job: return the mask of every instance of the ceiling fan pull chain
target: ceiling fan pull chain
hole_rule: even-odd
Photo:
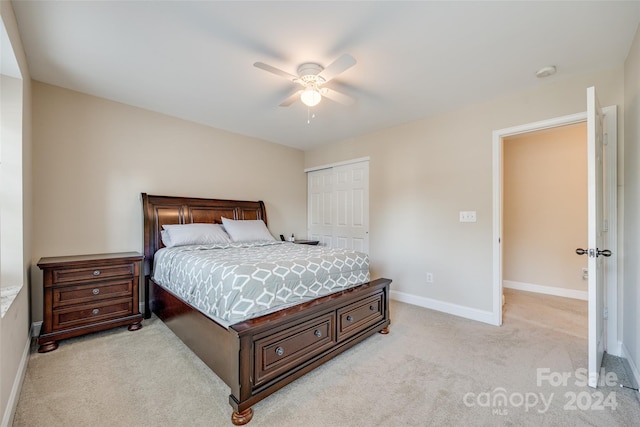
[[[307,123],[310,124],[310,120],[315,118],[315,113],[310,113],[310,108],[312,107],[307,107],[308,113]]]

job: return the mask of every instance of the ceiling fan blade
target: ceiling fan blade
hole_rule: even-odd
[[[340,92],[324,87],[320,89],[321,95],[335,102],[345,105],[351,105],[355,103],[355,99],[350,96]]]
[[[354,65],[356,64],[356,60],[350,54],[344,54],[329,65],[321,72],[319,73],[319,77],[323,78],[326,83],[331,80]]]
[[[300,96],[302,92],[302,90],[298,90],[291,95],[280,104],[278,105],[281,107],[287,107],[289,106],[296,101],[300,99]]]
[[[253,64],[254,66],[263,70],[267,71],[294,82],[298,82],[298,77],[279,69],[267,64],[261,62],[257,62]]]

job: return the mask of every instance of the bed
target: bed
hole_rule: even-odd
[[[389,319],[389,288],[391,280],[383,278],[372,280],[234,323],[222,321],[198,310],[192,302],[187,302],[175,292],[169,291],[153,280],[154,256],[164,246],[161,234],[164,225],[200,223],[221,223],[223,217],[238,220],[261,220],[268,223],[264,202],[258,201],[244,201],[149,195],[142,193],[144,226],[145,318],[154,313],[206,364],[230,387],[229,402],[232,408],[231,421],[236,425],[244,425],[252,419],[254,404],[375,333],[388,334]]]

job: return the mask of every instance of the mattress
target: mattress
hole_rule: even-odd
[[[153,280],[157,283],[220,324],[226,326],[364,283],[370,280],[368,255],[351,250],[273,241],[185,246],[159,249],[154,256]]]

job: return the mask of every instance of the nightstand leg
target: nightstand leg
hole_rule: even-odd
[[[130,331],[134,331],[138,330],[142,328],[142,326],[141,322],[139,322],[129,325],[128,330]]]
[[[44,353],[52,351],[57,349],[58,345],[56,341],[50,341],[40,344],[38,351],[40,353]]]
[[[237,426],[245,425],[246,424],[250,421],[251,421],[253,415],[253,411],[251,407],[250,407],[239,413],[235,411],[233,411],[231,418],[233,424]]]

